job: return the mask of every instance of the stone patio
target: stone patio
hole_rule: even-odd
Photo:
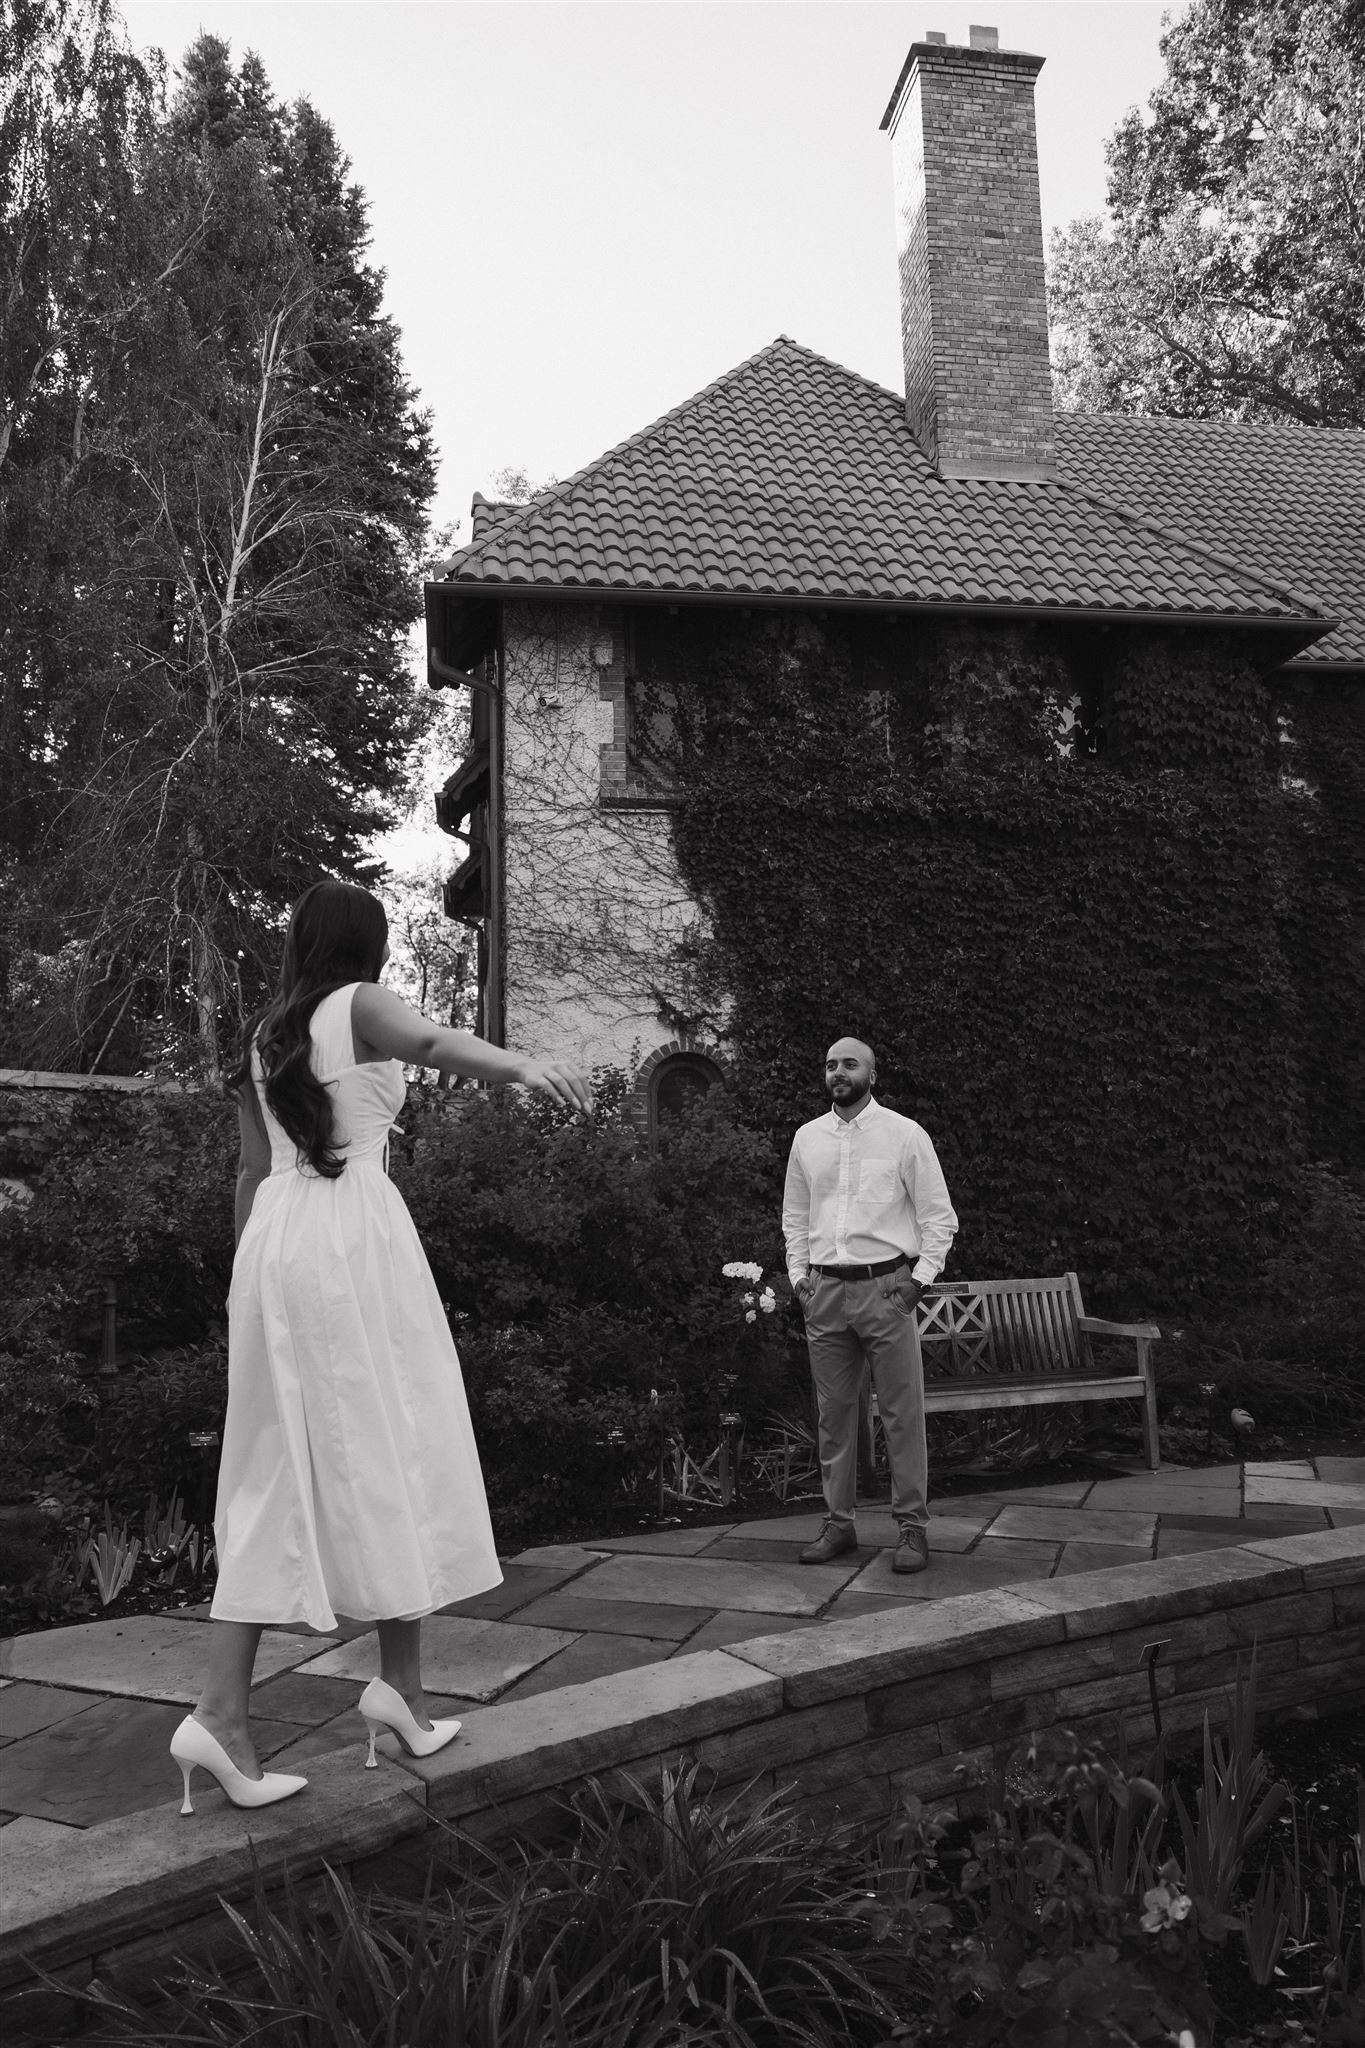
[[[642,1666],[922,1603],[1365,1522],[1365,1460],[1322,1457],[1313,1462],[1175,1469],[945,1498],[930,1507],[930,1571],[900,1578],[890,1568],[896,1527],[886,1505],[867,1501],[859,1510],[860,1549],[827,1566],[801,1567],[795,1553],[819,1528],[820,1514],[745,1517],[709,1527],[652,1529],[595,1543],[536,1547],[505,1561],[503,1585],[430,1619],[423,1634],[433,1712],[446,1713],[535,1697]],[[176,1615],[92,1623],[21,1637],[0,1645],[0,1844],[56,1840],[178,1798],[178,1775],[165,1750],[173,1725],[197,1695],[208,1615],[202,1607]],[[255,1692],[255,1731],[261,1756],[278,1768],[293,1768],[364,1739],[356,1704],[360,1685],[379,1668],[374,1631],[345,1625],[332,1636],[272,1628],[263,1640]]]

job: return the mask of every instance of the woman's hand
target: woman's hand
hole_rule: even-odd
[[[590,1116],[594,1107],[591,1086],[578,1070],[562,1061],[543,1059],[526,1059],[517,1078],[523,1085],[540,1090],[564,1106]]]

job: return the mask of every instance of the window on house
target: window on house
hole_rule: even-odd
[[[1106,641],[1101,633],[1080,629],[1072,634],[1068,651],[1068,667],[1074,695],[1065,709],[1069,713],[1062,748],[1076,759],[1092,759],[1105,753],[1107,736]]]
[[[675,1122],[723,1080],[719,1066],[705,1056],[691,1053],[678,1053],[663,1059],[648,1077],[648,1119],[651,1142],[656,1144],[666,1136],[669,1123]]]
[[[671,681],[679,655],[679,641],[686,628],[676,608],[661,605],[633,607],[627,618],[625,713],[628,772],[632,784],[666,793],[673,782],[667,764],[672,741]]]

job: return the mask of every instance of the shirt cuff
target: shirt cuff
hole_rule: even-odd
[[[921,1259],[916,1261],[911,1277],[920,1284],[926,1287],[932,1284],[936,1276],[936,1269],[925,1261]]]

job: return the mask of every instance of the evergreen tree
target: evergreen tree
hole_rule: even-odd
[[[1147,120],[1132,109],[1109,143],[1108,219],[1083,219],[1052,241],[1049,287],[1056,380],[1062,404],[1080,409],[1292,420],[1315,425],[1365,425],[1365,0],[1194,0],[1161,40],[1167,75],[1152,96]]]
[[[233,70],[225,44],[203,35],[185,58],[179,90],[142,132],[127,134],[117,308],[65,467],[66,568],[51,564],[54,522],[38,519],[19,537],[27,572],[4,683],[21,682],[45,633],[65,682],[67,717],[33,702],[26,739],[47,768],[43,788],[24,787],[39,851],[10,890],[10,1057],[80,1065],[187,1056],[213,1071],[241,1014],[258,1000],[286,904],[319,872],[367,877],[366,839],[385,820],[426,709],[410,678],[407,636],[421,603],[417,573],[434,473],[428,427],[403,374],[396,331],[382,312],[382,275],[365,262],[366,206],[328,125],[309,105],[281,106],[254,55]]]

